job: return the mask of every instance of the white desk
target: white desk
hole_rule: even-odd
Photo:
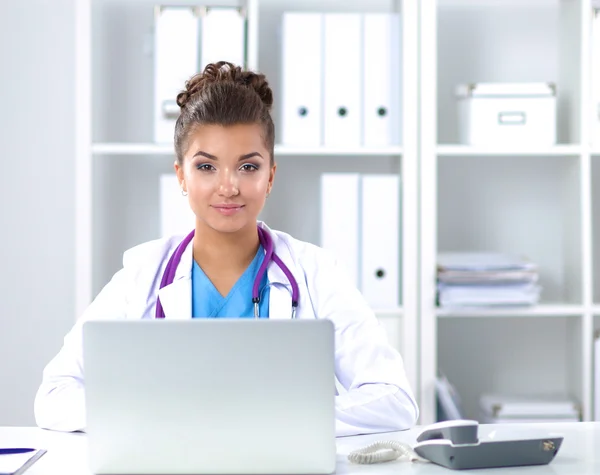
[[[538,428],[563,434],[565,439],[561,448],[556,457],[549,465],[541,466],[487,470],[454,471],[429,463],[411,463],[400,461],[371,465],[355,465],[347,462],[346,455],[352,450],[379,440],[398,440],[414,444],[419,428],[408,431],[364,436],[341,438],[337,439],[338,453],[338,461],[337,474],[370,474],[383,475],[416,474],[422,475],[459,473],[472,474],[490,473],[496,475],[526,474],[531,475],[545,474],[568,475],[600,474],[600,423],[566,423],[562,424],[546,424],[526,425],[527,428]],[[27,471],[25,475],[90,475],[87,465],[87,442],[85,434],[70,434],[45,431],[34,428],[0,428],[0,447],[28,447],[43,448],[49,451]],[[509,427],[502,425],[481,425],[480,436],[484,437],[489,431]],[[511,424],[511,428],[522,427]]]

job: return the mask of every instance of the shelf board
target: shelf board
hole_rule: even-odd
[[[438,0],[438,7],[449,7],[472,8],[478,8],[485,7],[489,8],[494,7],[509,8],[522,7],[526,8],[539,7],[554,7],[558,6],[558,0],[529,0],[525,1],[521,0]]]
[[[275,150],[275,155],[283,157],[304,156],[338,156],[342,157],[353,156],[361,157],[364,156],[401,156],[403,149],[399,146],[377,147],[295,147],[276,145]],[[172,144],[136,143],[106,143],[93,143],[91,149],[93,154],[100,155],[174,155],[174,149]]]
[[[93,143],[91,148],[93,153],[99,155],[175,155],[173,144],[136,143]]]
[[[581,154],[583,149],[580,145],[557,145],[552,147],[532,148],[508,148],[496,147],[479,147],[463,145],[448,144],[446,145],[437,145],[436,150],[437,156],[446,156],[450,157],[455,156],[465,157],[470,156],[573,156]]]
[[[442,318],[463,317],[483,318],[488,317],[568,317],[579,316],[584,313],[584,309],[582,305],[566,304],[542,304],[537,306],[527,307],[484,308],[453,309],[439,308],[436,311],[437,316]]]
[[[275,146],[275,156],[339,156],[343,157],[350,156],[401,156],[403,152],[402,146],[370,147],[296,147],[280,145]]]
[[[600,316],[600,304],[594,304],[592,307],[592,314],[595,316]]]

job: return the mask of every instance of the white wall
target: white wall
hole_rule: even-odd
[[[44,0],[10,1],[2,0],[0,6],[0,218],[2,232],[0,237],[0,357],[0,425],[34,425],[33,401],[44,364],[59,350],[64,335],[74,321],[74,171],[74,101],[73,97],[74,79],[74,0]]]

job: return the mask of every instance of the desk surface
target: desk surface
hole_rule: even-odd
[[[555,458],[549,465],[541,466],[487,470],[454,471],[429,463],[410,463],[405,460],[373,465],[355,465],[347,462],[347,454],[351,451],[379,440],[397,440],[414,444],[421,429],[416,428],[409,431],[341,438],[337,439],[338,464],[336,473],[353,475],[366,473],[380,475],[417,474],[421,475],[438,474],[463,473],[471,475],[486,473],[492,473],[496,475],[510,475],[520,473],[531,475],[545,474],[566,475],[600,474],[600,423],[565,423],[561,424],[544,424],[480,425],[479,434],[481,439],[494,430],[498,431],[508,429],[541,430],[564,435],[563,445]],[[28,446],[45,449],[49,452],[27,471],[26,475],[58,474],[65,475],[90,475],[87,465],[87,442],[86,435],[80,433],[74,434],[46,431],[35,428],[0,428],[0,447]]]

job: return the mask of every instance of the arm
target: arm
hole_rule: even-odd
[[[34,409],[36,423],[40,428],[62,431],[84,431],[86,426],[82,342],[82,327],[84,322],[91,319],[104,318],[125,318],[126,309],[124,269],[115,274],[112,280],[108,283],[66,336],[63,346],[59,352],[44,369],[42,381],[35,398]]]
[[[419,414],[418,407],[406,376],[402,357],[388,342],[385,331],[364,298],[327,253],[323,252],[319,258],[313,275],[307,275],[307,282],[317,318],[329,318],[335,325],[335,359],[336,377],[346,392],[336,396],[336,435],[341,436],[409,429],[416,423]]]

